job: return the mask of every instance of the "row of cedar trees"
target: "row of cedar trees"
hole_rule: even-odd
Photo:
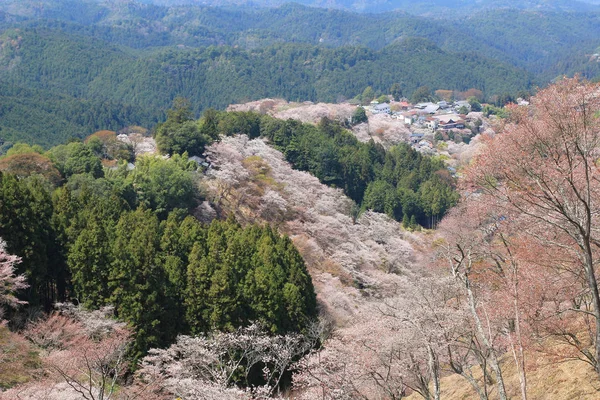
[[[555,361],[580,360],[590,365],[600,376],[600,300],[597,271],[600,254],[600,171],[597,166],[600,155],[600,86],[574,78],[563,80],[539,92],[533,99],[531,107],[509,106],[509,118],[499,135],[485,140],[485,149],[466,170],[462,182],[466,195],[441,223],[438,245],[440,258],[462,291],[473,329],[473,343],[477,343],[482,366],[495,385],[500,399],[509,398],[501,361],[504,352],[513,359],[519,372],[521,398],[527,399],[527,372],[534,364],[526,356],[536,349],[552,355]],[[454,371],[465,376],[482,399],[488,396],[485,385],[468,377],[467,371],[457,367]],[[428,395],[439,399],[439,364],[430,370],[435,389]],[[452,368],[455,362],[442,350],[439,361],[446,360]]]
[[[167,121],[156,128],[156,143],[163,153],[174,154],[201,154],[205,147],[222,135],[228,136],[245,134],[251,138],[262,137],[268,139],[270,144],[282,152],[289,163],[296,169],[309,172],[325,184],[343,189],[346,195],[356,202],[358,207],[388,214],[391,218],[413,225],[432,227],[459,198],[454,188],[454,180],[441,160],[421,155],[404,143],[387,150],[373,141],[362,143],[338,122],[324,118],[316,125],[291,120],[284,121],[269,116],[248,112],[220,112],[207,110],[199,121],[194,120],[189,103],[178,98],[173,109],[169,111]]]
[[[301,257],[290,240],[269,227],[253,226],[243,227],[233,220],[215,221],[205,226],[187,212],[198,202],[193,182],[195,172],[186,157],[174,156],[167,160],[157,157],[139,157],[133,172],[123,166],[115,170],[101,170],[99,157],[88,143],[71,143],[34,156],[44,158],[61,178],[56,184],[35,170],[31,176],[0,173],[0,236],[7,241],[7,251],[22,258],[16,272],[27,277],[29,288],[19,294],[32,307],[50,307],[55,301],[74,300],[92,309],[113,303],[116,316],[130,323],[135,332],[134,357],[140,357],[150,348],[168,345],[181,333],[197,334],[215,329],[229,331],[258,320],[272,333],[301,332],[316,315],[316,299],[312,282]],[[20,314],[7,316],[17,325]],[[19,150],[30,159],[27,147]]]

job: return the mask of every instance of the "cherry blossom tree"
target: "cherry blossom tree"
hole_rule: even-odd
[[[260,325],[254,324],[233,332],[215,332],[205,336],[192,337],[183,335],[178,337],[176,343],[165,349],[152,349],[142,361],[139,376],[145,380],[164,380],[166,390],[182,398],[189,398],[205,400],[220,399],[244,399],[263,396],[270,397],[277,393],[283,376],[300,357],[315,347],[319,339],[320,329],[317,324],[308,335],[291,334],[270,336]],[[255,383],[257,371],[261,376],[262,385]],[[239,389],[238,385],[247,387],[246,391]]]
[[[494,225],[486,220],[482,220],[481,215],[474,213],[472,208],[464,202],[453,209],[443,221],[439,228],[443,238],[437,243],[441,258],[445,260],[453,277],[461,286],[464,293],[464,300],[468,308],[474,329],[472,338],[466,342],[472,344],[477,343],[481,346],[478,355],[483,356],[485,363],[482,368],[485,375],[486,371],[485,365],[488,363],[494,374],[500,399],[507,399],[507,395],[499,359],[502,349],[497,341],[500,331],[494,321],[489,316],[490,305],[489,294],[485,285],[478,284],[477,276],[481,273],[480,269],[485,269],[488,255],[488,242],[490,231],[494,230]],[[486,398],[485,391],[478,390],[473,381],[469,379],[481,398]]]
[[[600,153],[600,120],[597,115],[600,108],[599,85],[584,82],[577,78],[565,79],[541,91],[532,99],[530,107],[509,107],[511,120],[494,140],[488,140],[487,147],[466,174],[467,181],[472,187],[496,201],[496,207],[511,215],[517,215],[526,222],[521,224],[530,238],[535,239],[542,248],[554,253],[559,249],[562,255],[559,262],[553,262],[547,266],[560,274],[567,272],[580,281],[584,290],[577,297],[586,297],[591,300],[589,309],[570,307],[568,312],[584,314],[593,320],[592,352],[584,353],[584,358],[600,375],[600,296],[596,274],[600,248],[599,215],[600,173],[597,164]]]
[[[26,303],[26,302],[19,300],[15,295],[18,291],[26,288],[29,286],[24,275],[15,275],[16,265],[20,262],[20,258],[14,255],[8,254],[6,251],[6,242],[0,238],[0,319],[3,315],[5,306],[13,308],[17,307]]]
[[[386,351],[388,360],[397,364],[397,368],[403,378],[402,382],[404,386],[427,400],[439,400],[441,396],[440,380],[442,376],[444,366],[450,363],[448,349],[456,346],[460,337],[456,335],[466,323],[464,307],[456,300],[460,295],[459,288],[450,276],[426,276],[408,281],[403,286],[399,287],[395,296],[385,301],[381,311],[386,318],[382,322],[389,326],[393,340],[392,344]]]
[[[76,398],[90,400],[128,399],[141,398],[160,398],[157,394],[160,388],[155,385],[156,380],[148,383],[138,382],[134,385],[123,385],[123,378],[129,367],[127,352],[131,339],[131,330],[125,324],[108,317],[113,313],[110,307],[94,311],[86,311],[70,304],[58,304],[57,311],[46,318],[33,323],[25,330],[25,336],[43,350],[41,357],[43,366],[47,374],[43,380],[19,387],[14,388],[10,393],[17,398],[49,399],[58,398]]]

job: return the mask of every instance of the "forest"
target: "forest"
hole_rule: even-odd
[[[200,198],[194,184],[196,164],[187,162],[187,156],[174,156],[167,160],[150,156],[138,157],[135,170],[129,171],[125,164],[111,169],[102,168],[103,143],[96,136],[84,143],[76,142],[51,148],[46,152],[23,145],[14,146],[1,161],[0,234],[6,241],[6,250],[22,257],[16,272],[25,275],[29,286],[19,298],[31,306],[49,309],[54,302],[72,299],[90,309],[97,309],[109,304],[115,305],[115,316],[133,325],[136,335],[132,351],[135,357],[145,354],[149,348],[171,344],[177,334],[206,332],[213,329],[229,331],[259,321],[271,333],[302,332],[316,315],[316,301],[313,287],[303,261],[290,240],[269,227],[256,225],[243,227],[232,219],[203,225],[190,214]]]
[[[99,129],[118,129],[132,124],[150,127],[165,118],[167,110],[177,96],[191,99],[196,117],[207,108],[223,109],[230,104],[268,97],[279,97],[291,101],[314,101],[337,102],[352,98],[369,86],[380,92],[388,92],[393,84],[399,84],[408,99],[418,87],[428,86],[433,90],[482,90],[486,98],[533,89],[562,75],[580,74],[590,80],[598,76],[600,67],[593,57],[600,45],[597,12],[522,11],[509,9],[485,10],[464,19],[432,19],[398,12],[368,15],[287,4],[277,8],[170,6],[136,3],[61,2],[45,0],[41,8],[34,2],[7,2],[0,5],[0,80],[2,100],[0,138],[13,143],[23,136],[47,148],[71,137],[83,138]],[[30,125],[27,115],[35,115]]]
[[[363,144],[337,122],[324,119],[317,126],[253,113],[207,111],[196,121],[189,102],[178,98],[164,123],[158,125],[155,134],[157,146],[168,158],[149,155],[136,155],[134,145],[118,140],[114,131],[100,131],[81,141],[73,141],[44,150],[41,146],[16,143],[0,159],[0,232],[4,254],[18,254],[9,264],[8,277],[13,274],[23,280],[5,286],[19,292],[12,305],[27,304],[27,309],[51,311],[57,303],[69,301],[79,305],[79,313],[102,312],[110,305],[112,311],[105,315],[125,322],[131,339],[126,355],[132,369],[149,356],[149,351],[174,345],[181,335],[233,334],[240,329],[251,329],[252,334],[275,338],[297,335],[306,339],[294,342],[301,350],[287,363],[298,359],[320,343],[314,332],[318,311],[315,290],[304,261],[292,241],[273,227],[259,223],[239,224],[234,217],[202,223],[207,217],[198,206],[204,199],[198,183],[204,169],[187,156],[200,154],[222,137],[242,135],[264,138],[283,153],[294,168],[307,171],[329,186],[342,188],[357,204],[356,214],[370,210],[385,212],[411,228],[431,224],[432,218],[439,219],[458,199],[451,180],[441,161],[425,157],[403,145],[388,151],[372,142]],[[279,390],[279,385],[289,385],[288,364],[279,367],[278,377],[262,378],[257,372],[272,361],[255,361],[242,380],[235,367],[229,384],[251,387],[263,385]],[[59,313],[32,327],[25,313],[8,308],[5,315],[12,329],[50,329],[49,325],[67,317]]]
[[[167,121],[157,126],[156,137],[158,149],[167,154],[180,154],[184,152],[199,155],[203,153],[205,147],[219,137],[243,134],[251,138],[262,137],[268,139],[269,143],[284,154],[287,161],[296,169],[309,172],[326,185],[343,189],[345,194],[357,204],[357,212],[367,209],[383,213],[411,228],[420,226],[433,227],[458,200],[454,181],[442,160],[422,155],[404,143],[387,150],[374,142],[362,143],[338,122],[323,118],[317,126],[292,120],[282,121],[269,116],[243,112],[217,112],[209,109],[200,120],[195,121],[189,104],[180,98],[168,113]]]
[[[421,39],[411,39],[376,51],[361,47],[330,48],[306,44],[285,43],[251,50],[226,46],[213,46],[196,49],[165,49],[140,53],[93,38],[67,33],[58,28],[7,29],[0,37],[2,48],[0,52],[0,81],[8,90],[2,93],[2,139],[13,142],[20,134],[43,146],[58,144],[61,137],[85,137],[99,128],[123,127],[129,124],[149,126],[163,119],[174,98],[181,96],[191,100],[195,115],[210,107],[221,109],[234,102],[269,97],[278,97],[296,101],[335,101],[354,97],[369,86],[384,93],[401,78],[404,92],[408,95],[424,84],[432,88],[451,88],[463,91],[473,87],[480,88],[487,95],[517,92],[532,85],[532,76],[516,68],[472,54],[455,55],[445,52],[432,43]],[[48,126],[41,132],[26,122],[28,113],[41,115],[37,123]],[[46,100],[55,97],[61,100],[55,102]]]
[[[20,356],[6,361],[19,375],[0,375],[0,381],[8,396],[33,398],[100,397],[165,399],[175,395],[185,398],[243,399],[273,397],[326,398],[446,398],[448,385],[477,399],[531,397],[548,387],[547,369],[566,364],[577,380],[556,387],[564,398],[591,398],[598,375],[600,312],[595,271],[597,206],[598,84],[567,78],[533,95],[530,107],[508,106],[505,123],[496,135],[483,136],[481,152],[466,164],[457,183],[449,179],[439,159],[424,157],[401,145],[387,150],[373,143],[360,143],[338,123],[324,118],[317,126],[253,113],[207,111],[197,121],[188,102],[178,100],[154,133],[159,150],[170,156],[137,155],[131,144],[117,140],[115,132],[101,131],[85,139],[49,148],[16,143],[0,160],[0,237],[1,296],[6,323],[0,330],[0,337],[11,342]],[[254,204],[256,195],[285,210],[283,217],[257,210],[255,221],[240,222],[233,216]],[[327,197],[311,209],[294,197],[305,185]],[[190,154],[215,156],[208,171],[189,158]],[[302,183],[278,182],[284,163]],[[328,260],[318,260],[328,241],[334,250]],[[413,227],[430,223],[438,229],[418,233]],[[407,214],[411,196],[422,214]],[[350,305],[344,304],[347,293],[360,294]],[[205,198],[216,206],[210,217]],[[245,196],[232,203],[234,189]],[[264,220],[278,221],[276,229]],[[224,179],[238,186],[226,188]]]
[[[594,6],[558,1],[536,9],[534,0],[517,9],[488,7],[465,16],[456,2],[446,19],[400,13],[362,14],[290,4],[270,8],[193,5],[185,9],[179,1],[8,0],[0,3],[0,398],[46,400],[149,399],[247,400],[256,399],[478,399],[597,398],[600,373],[600,296],[598,288],[599,224],[600,70],[600,15]],[[428,99],[434,92],[478,92],[482,114],[470,140],[440,143],[455,148],[457,171],[451,175],[444,156],[426,156],[407,145],[359,141],[350,128],[368,115],[309,123],[276,118],[264,112],[222,111],[227,105],[271,96],[299,102],[338,102],[390,93],[396,98]],[[508,104],[527,91],[528,105]]]

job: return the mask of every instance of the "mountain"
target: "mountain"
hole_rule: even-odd
[[[367,13],[375,13],[393,11],[404,11],[412,14],[446,18],[451,15],[455,17],[467,15],[484,10],[508,8],[526,10],[580,12],[598,11],[600,2],[593,0],[527,0],[523,1],[517,0],[434,0],[422,1],[400,0],[296,0],[292,1],[280,0],[141,0],[145,3],[167,6],[196,5],[226,6],[237,5],[268,7],[278,6],[289,3],[298,3],[306,6],[339,9]]]
[[[510,65],[467,53],[448,53],[426,39],[409,38],[377,50],[360,47],[342,47],[332,48],[299,43],[278,44],[256,49],[245,49],[228,46],[200,48],[171,48],[148,51],[135,51],[113,45],[97,39],[48,28],[22,28],[5,31],[0,37],[0,82],[21,95],[6,100],[33,108],[36,97],[41,103],[54,95],[57,100],[54,106],[60,108],[61,101],[81,105],[73,108],[73,117],[80,114],[83,103],[91,105],[95,119],[91,119],[86,133],[74,128],[64,130],[81,136],[102,127],[100,121],[111,127],[126,122],[149,125],[161,119],[175,97],[182,96],[190,99],[196,114],[209,107],[223,108],[232,103],[268,97],[280,97],[296,101],[320,101],[331,102],[356,96],[368,86],[386,94],[393,83],[400,82],[407,96],[424,84],[434,89],[465,90],[476,87],[488,95],[516,92],[532,85],[533,76]],[[58,122],[47,126],[35,141],[41,144],[51,144],[65,137],[55,134],[60,130]],[[15,124],[4,118],[0,123],[9,133],[23,128],[27,124]],[[17,115],[27,115],[24,110]]]
[[[590,78],[600,73],[596,64],[589,62],[590,56],[600,44],[600,12],[585,13],[498,9],[474,13],[457,20],[414,16],[404,12],[373,14],[360,14],[339,10],[329,10],[288,4],[275,8],[220,8],[201,6],[160,6],[129,1],[118,1],[99,3],[88,0],[68,8],[69,2],[46,0],[42,3],[25,0],[21,2],[10,1],[0,4],[0,11],[11,17],[14,22],[0,22],[0,27],[44,27],[96,38],[111,43],[138,49],[183,45],[189,47],[221,46],[226,45],[255,49],[283,42],[304,43],[328,47],[350,46],[364,46],[378,50],[394,42],[409,37],[420,37],[432,41],[447,52],[469,52],[513,64],[539,76],[541,81],[549,81],[558,75],[580,73]],[[437,14],[447,17],[448,12]]]
[[[600,12],[535,11],[520,9],[487,9],[458,19],[417,16],[401,11],[370,14],[289,4],[269,8],[192,5],[182,6],[183,2],[156,3],[119,0],[103,1],[7,0],[0,3],[0,81],[25,93],[40,91],[40,99],[53,96],[65,103],[109,104],[94,113],[88,128],[79,123],[65,131],[78,136],[88,133],[110,113],[118,117],[117,121],[127,121],[150,126],[164,117],[164,113],[176,96],[185,96],[192,101],[196,113],[209,107],[223,108],[231,103],[267,97],[281,97],[289,100],[332,101],[354,97],[370,85],[378,92],[387,92],[393,83],[401,83],[407,97],[420,86],[452,90],[481,89],[488,98],[496,94],[513,93],[546,83],[561,75],[581,74],[591,80],[600,76],[600,65],[594,55],[600,46]],[[5,123],[3,137],[12,140],[21,132],[29,138],[36,135],[19,130],[28,124]],[[432,7],[443,5],[456,9],[475,4],[481,11],[488,2],[434,2],[427,3]],[[36,94],[19,99],[14,97],[4,100],[35,107]],[[49,135],[60,134],[59,124],[47,123]],[[120,107],[127,112],[120,114],[111,107]],[[46,137],[41,143],[52,144]]]

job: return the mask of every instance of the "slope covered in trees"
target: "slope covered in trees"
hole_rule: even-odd
[[[553,10],[576,11],[584,12],[598,9],[597,3],[593,0],[579,0],[575,1],[559,0],[546,1],[542,0],[528,0],[524,1],[512,0],[448,0],[418,1],[403,0],[389,1],[375,0],[358,2],[350,0],[337,0],[325,2],[314,0],[302,0],[293,2],[308,6],[341,9],[367,13],[377,13],[393,11],[403,11],[411,14],[428,16],[442,14],[457,17],[463,17],[482,10],[501,8],[515,8],[527,10]],[[165,5],[199,4],[200,0],[141,0],[145,3]],[[260,0],[249,3],[261,6],[276,6],[290,2],[286,0]],[[219,6],[225,6],[239,3],[239,1],[227,0],[211,0],[206,2],[202,0],[202,4],[209,4]]]
[[[270,9],[162,6],[129,2],[58,2],[46,0],[41,8],[38,2],[7,2],[0,5],[5,17],[0,22],[0,83],[3,87],[2,138],[7,142],[20,135],[47,146],[73,136],[83,137],[99,129],[115,129],[132,123],[149,126],[164,118],[165,111],[177,95],[190,98],[196,114],[209,107],[223,108],[232,103],[267,97],[280,97],[293,101],[337,101],[356,96],[369,85],[379,92],[388,92],[393,84],[399,84],[406,97],[424,84],[433,89],[458,90],[478,88],[488,97],[528,90],[559,75],[579,73],[588,78],[597,77],[600,66],[593,56],[600,45],[598,12],[577,13],[506,10],[493,10],[457,20],[423,18],[401,13],[368,15],[306,7],[295,4]],[[28,114],[35,115],[31,124],[24,118]],[[49,132],[36,139],[34,134],[40,131]]]
[[[50,308],[53,302],[74,299],[92,310],[112,303],[116,316],[130,324],[136,333],[131,354],[137,359],[150,348],[171,344],[177,334],[191,332],[197,334],[217,329],[228,331],[259,321],[271,333],[302,332],[316,315],[316,300],[312,283],[302,259],[290,240],[269,227],[253,225],[244,227],[232,220],[202,224],[189,213],[198,205],[196,164],[176,155],[167,160],[152,156],[138,157],[135,169],[128,170],[125,163],[114,169],[102,169],[100,156],[105,154],[97,136],[84,143],[76,142],[55,147],[41,155],[28,146],[15,146],[2,161],[2,169],[14,164],[13,158],[22,157],[21,169],[0,173],[0,235],[7,238],[6,250],[22,258],[15,271],[27,277],[28,289],[20,292],[20,298],[34,307]],[[47,163],[43,171],[38,168],[42,159]],[[47,176],[58,177],[53,183]]]
[[[292,120],[283,121],[269,116],[246,112],[217,112],[210,110],[198,121],[194,121],[188,105],[178,101],[178,109],[170,110],[168,120],[156,128],[156,139],[160,151],[170,154],[175,154],[187,151],[191,154],[201,154],[205,145],[210,144],[220,136],[230,136],[244,134],[251,138],[262,137],[268,139],[271,144],[285,155],[287,161],[296,169],[309,172],[325,184],[343,189],[345,194],[363,208],[383,213],[414,228],[418,224],[432,228],[436,223],[457,200],[453,179],[441,160],[424,156],[405,144],[394,146],[388,151],[373,142],[363,143],[338,123],[324,117],[317,126]]]
[[[125,105],[117,101],[87,100],[73,97],[53,91],[28,88],[5,82],[0,81],[0,137],[3,141],[2,148],[7,149],[12,144],[19,142],[42,145],[47,148],[74,138],[82,138],[97,130],[104,129],[119,129],[123,127],[138,124],[149,126],[157,122],[161,114],[152,114],[142,108]]]
[[[35,176],[2,174],[0,227],[10,226],[7,247],[0,250],[3,272],[0,296],[14,306],[13,290],[24,287],[20,272],[42,274],[43,279],[30,279],[31,302],[43,300],[45,291],[58,294],[60,266],[42,265],[51,248],[41,242],[55,235],[54,248],[67,251],[66,264],[74,274],[65,292],[76,293],[93,308],[114,301],[116,314],[129,320],[131,327],[69,311],[36,322],[25,331],[30,342],[45,349],[39,358],[49,372],[37,374],[42,380],[18,387],[8,393],[27,393],[28,397],[65,398],[73,386],[60,386],[60,379],[95,389],[94,379],[107,379],[103,390],[114,390],[123,355],[138,356],[148,347],[163,344],[143,359],[133,384],[124,384],[114,395],[125,398],[141,385],[153,390],[142,397],[161,399],[174,395],[231,399],[278,396],[279,383],[290,379],[298,399],[376,398],[413,395],[432,400],[454,395],[485,399],[531,398],[547,394],[597,398],[598,360],[597,228],[598,86],[570,78],[539,92],[528,107],[512,106],[502,132],[482,139],[481,152],[465,170],[460,182],[466,196],[446,216],[436,232],[422,236],[403,231],[398,223],[378,213],[354,214],[351,200],[338,188],[327,187],[306,172],[291,169],[285,155],[258,137],[264,124],[288,124],[289,131],[270,140],[307,137],[330,149],[341,143],[351,151],[353,143],[340,128],[325,121],[311,128],[243,113],[208,113],[196,128],[251,134],[230,136],[207,146],[212,166],[199,180],[218,212],[233,211],[246,228],[231,219],[203,226],[184,210],[194,207],[186,181],[196,173],[185,157],[139,158],[135,169],[98,170],[99,133],[85,143],[70,143],[41,155],[42,149],[19,145],[7,158],[34,153],[51,160],[66,182],[50,196],[51,185],[34,168]],[[321,311],[338,325],[335,336],[311,324],[303,326],[307,335],[285,334],[315,303],[309,289],[303,297],[295,287],[310,286],[306,270],[310,271],[322,303]],[[180,324],[191,324],[190,316],[203,315],[188,331],[204,332],[206,322],[226,331],[180,337],[168,347]],[[258,315],[263,324],[236,329],[239,313]],[[443,389],[443,377],[452,374],[470,388]],[[276,235],[271,227],[246,224],[258,220],[278,224],[292,239]],[[11,240],[26,246],[21,262],[12,255]],[[160,181],[176,191],[156,190]],[[566,361],[582,366],[565,371]],[[573,388],[553,387],[569,381]],[[16,340],[20,353],[28,348]],[[254,387],[243,392],[237,385]],[[195,211],[205,216],[206,206]],[[96,271],[94,265],[109,265]],[[124,352],[130,343],[134,352]]]
[[[58,132],[60,122],[66,122],[66,132],[78,134],[84,129],[91,133],[100,126],[104,129],[127,123],[148,124],[160,119],[175,97],[182,96],[191,100],[195,114],[208,107],[223,108],[240,100],[270,97],[280,97],[302,101],[330,101],[353,97],[370,85],[377,91],[386,91],[399,79],[405,81],[404,90],[410,93],[420,84],[462,90],[478,86],[488,95],[518,91],[531,85],[532,77],[513,67],[472,55],[446,53],[428,41],[413,39],[377,51],[356,47],[329,48],[302,44],[279,44],[253,50],[227,47],[212,47],[200,49],[174,49],[138,53],[81,35],[63,33],[61,29],[30,28],[5,31],[0,38],[3,44],[0,53],[0,81],[10,91],[3,95],[8,103],[2,108],[8,117],[2,120],[8,140],[22,130],[26,136],[32,137],[33,129],[23,120],[24,114],[36,107],[41,115],[36,123],[48,122],[49,130],[36,143],[58,143],[49,135],[58,133],[61,138],[69,133]],[[50,101],[49,96],[58,96],[59,102]],[[73,113],[69,114],[67,106],[73,105]]]
[[[162,7],[131,2],[125,4],[81,2],[77,7],[67,7],[65,3],[46,0],[42,9],[34,2],[17,2],[0,5],[0,9],[14,14],[12,26],[30,26],[57,28],[69,33],[88,36],[134,48],[144,48],[183,45],[191,47],[203,47],[211,45],[234,45],[249,49],[281,43],[299,42],[330,47],[357,45],[377,50],[408,37],[417,37],[431,40],[444,50],[452,53],[463,51],[514,63],[542,76],[545,81],[552,79],[555,65],[561,66],[558,72],[579,72],[562,69],[569,60],[576,59],[581,72],[598,74],[598,70],[584,70],[590,66],[589,57],[599,45],[598,19],[600,9],[577,12],[558,9],[522,8],[523,2],[515,2],[510,6],[501,6],[496,9],[483,8],[477,12],[469,12],[468,18],[450,19],[448,12],[436,12],[431,3],[424,5],[436,18],[424,18],[404,13],[360,14],[337,10],[327,10],[290,4],[275,8],[258,9],[249,7],[213,8],[195,5]],[[88,12],[80,11],[76,17],[71,13],[78,8],[89,8]],[[411,10],[418,6],[411,1]],[[7,20],[4,26],[11,26]]]

